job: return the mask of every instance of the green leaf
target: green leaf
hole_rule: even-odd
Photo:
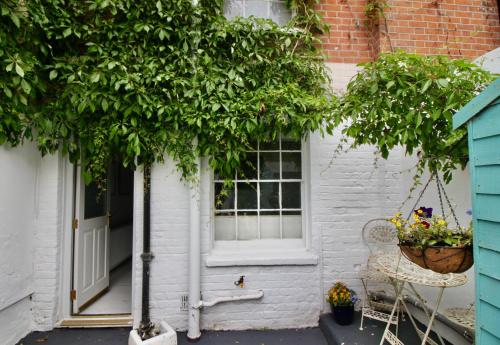
[[[63,33],[63,37],[65,38],[69,36],[70,34],[71,36],[72,30],[71,28],[68,28],[64,30]]]
[[[83,113],[84,110],[86,106],[86,101],[82,101],[79,105],[77,109],[77,110],[79,114]]]
[[[30,94],[31,90],[31,85],[24,79],[22,79],[21,84],[21,86],[23,90],[26,94]]]
[[[57,70],[52,70],[49,74],[49,79],[52,80],[56,78],[58,74]]]
[[[286,38],[285,42],[285,46],[288,47],[291,45],[291,39],[290,38]]]
[[[424,92],[428,90],[427,89],[431,86],[432,82],[432,80],[430,79],[426,81],[421,90],[421,93],[426,93]]]
[[[220,109],[221,105],[222,104],[216,103],[215,102],[212,106],[212,112],[215,112]]]
[[[15,66],[15,70],[18,75],[22,78],[23,78],[25,74],[24,71],[19,64],[16,63]]]
[[[20,22],[19,18],[15,14],[11,12],[10,17],[12,21],[16,26],[18,28],[20,28]]]
[[[449,82],[448,83],[447,79],[439,79],[438,78],[437,83],[441,88],[446,88],[448,86]]]
[[[90,81],[93,83],[97,83],[99,81],[100,77],[100,73],[98,72],[94,72],[90,77]]]
[[[12,92],[6,85],[5,87],[4,85],[3,90],[5,94],[8,98],[12,98]]]
[[[108,108],[109,105],[106,99],[103,99],[101,103],[103,111],[105,111],[106,112]]]
[[[162,12],[162,4],[160,0],[156,2],[156,7],[158,11],[158,12]]]

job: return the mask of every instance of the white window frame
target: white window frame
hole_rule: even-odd
[[[214,200],[215,196],[215,181],[213,171],[210,172],[210,251],[206,261],[206,266],[236,266],[259,265],[315,265],[318,261],[318,257],[310,252],[311,248],[310,194],[310,149],[309,140],[307,139],[301,141],[302,160],[301,165],[302,170],[301,187],[302,234],[301,239],[270,239],[215,241],[215,214],[216,212]]]
[[[271,16],[271,7],[273,3],[278,3],[286,5],[286,0],[258,0],[266,2],[267,6],[267,10],[266,17],[258,17],[256,18],[269,19],[273,19]],[[239,0],[241,3],[242,9],[242,13],[241,17],[246,18],[250,17],[245,13],[246,6],[245,6],[247,2],[256,2],[256,0]],[[294,11],[290,11],[290,16],[287,21],[294,17],[295,14]],[[234,17],[228,17],[226,18],[230,20],[236,17],[237,16],[232,16]],[[227,3],[228,0],[223,1]],[[277,23],[277,24],[282,25],[284,24],[281,24]]]

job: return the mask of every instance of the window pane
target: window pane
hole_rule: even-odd
[[[223,183],[215,183],[214,203],[217,210],[234,209],[234,186],[231,188],[223,191]],[[220,193],[224,193],[224,195],[222,194]]]
[[[302,238],[302,217],[300,212],[288,212],[284,211],[282,215],[283,229],[283,238]]]
[[[285,25],[291,17],[291,13],[289,9],[287,7],[284,1],[281,1],[277,2],[272,2],[271,5],[270,18],[275,22],[280,25]]]
[[[238,173],[238,179],[246,179],[244,180],[251,179],[257,179],[257,153],[255,152],[248,152],[246,158],[244,162],[242,162],[240,170]]]
[[[257,212],[238,212],[238,240],[253,240],[258,239],[258,226],[257,222],[258,218],[257,216]]]
[[[251,183],[241,182],[237,184],[238,191],[237,204],[237,209],[257,209],[257,183]]]
[[[301,152],[282,152],[282,179],[301,179]]]
[[[252,15],[261,18],[268,18],[268,9],[269,5],[268,1],[264,0],[246,0],[245,3],[245,16],[248,17]]]
[[[279,211],[265,211],[260,213],[260,231],[262,239],[280,239],[280,220]]]
[[[282,139],[282,150],[297,150],[297,151],[301,150],[301,141],[299,140],[293,139],[289,137],[285,136],[283,136]]]
[[[224,14],[227,19],[231,19],[237,16],[243,16],[243,11],[242,0],[225,0],[224,3]]]
[[[266,152],[264,153],[260,153],[259,158],[260,156],[260,179],[264,180],[269,179],[279,179],[280,170],[279,163],[280,165],[279,158],[279,152]]]
[[[260,183],[260,209],[279,209],[279,182],[273,182],[271,183]]]
[[[235,240],[236,238],[235,221],[235,217],[233,212],[229,212],[231,213],[217,214],[215,217],[215,240]]]
[[[291,208],[301,208],[301,182],[282,182],[282,209]]]
[[[90,184],[85,186],[85,192],[84,208],[84,218],[89,219],[104,216],[106,215],[106,191],[99,191],[97,186],[94,182]]]

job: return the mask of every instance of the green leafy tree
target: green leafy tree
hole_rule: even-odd
[[[195,7],[191,0],[170,1],[94,0],[71,1],[57,0],[0,0],[1,17],[0,50],[0,90],[5,96],[0,99],[0,141],[16,145],[26,139],[36,138],[40,150],[43,154],[59,150],[68,154],[72,161],[82,160],[87,180],[103,181],[110,158],[119,153],[127,166],[162,161],[166,153],[174,158],[184,178],[190,179],[196,169],[195,160],[197,156],[209,157],[211,167],[224,177],[230,177],[245,158],[246,152],[256,140],[271,141],[281,132],[299,138],[314,130],[330,130],[329,114],[333,103],[328,80],[313,32],[318,27],[311,2],[291,1],[290,6],[305,9],[286,26],[280,27],[271,21],[257,18],[228,20],[222,14],[222,0],[203,0]],[[307,17],[314,23],[306,26]]]
[[[336,125],[344,124],[343,133],[350,138],[354,147],[365,144],[375,145],[383,157],[387,158],[392,148],[402,146],[407,154],[417,153],[419,158],[418,167],[420,174],[425,168],[443,171],[445,181],[450,182],[452,175],[452,171],[458,167],[464,167],[468,160],[467,133],[466,129],[452,130],[452,115],[467,103],[492,81],[494,76],[470,62],[462,60],[453,60],[444,56],[423,56],[401,52],[382,54],[376,61],[364,64],[363,69],[348,85],[346,93],[339,99],[339,104],[334,116]]]

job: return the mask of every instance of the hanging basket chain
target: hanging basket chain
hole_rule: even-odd
[[[422,190],[417,198],[416,202],[410,210],[408,215],[406,219],[408,221],[419,203],[422,197],[429,185],[433,178],[435,173],[432,173],[430,177],[426,183]]]
[[[441,213],[444,220],[445,218],[445,213],[444,206],[442,198],[441,188],[437,174],[436,175],[436,185],[438,193],[441,210]]]
[[[456,215],[454,208],[453,208],[442,182],[437,175],[436,179],[438,182],[438,184],[440,187],[447,203],[451,213],[456,223],[458,228],[461,228],[460,224]],[[443,215],[444,213],[444,208],[442,203],[441,201],[441,206],[443,210]]]
[[[408,221],[421,200],[431,181],[435,178],[436,180],[436,185],[438,193],[440,206],[441,207],[441,211],[443,218],[446,218],[445,213],[445,209],[443,199],[443,195],[450,210],[454,220],[458,228],[461,228],[458,218],[446,192],[446,191],[438,174],[437,171],[433,171],[416,200],[414,206],[410,210],[406,219]]]

